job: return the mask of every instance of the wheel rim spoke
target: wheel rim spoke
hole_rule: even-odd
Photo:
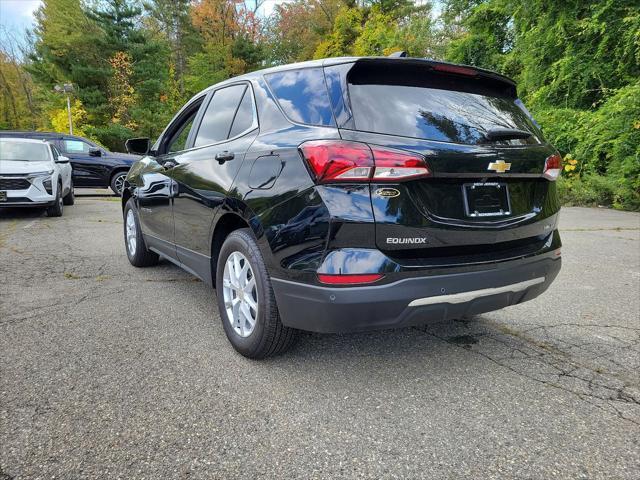
[[[245,296],[245,304],[254,311],[257,311],[257,305],[253,298],[249,296]]]
[[[243,292],[244,291],[246,295],[252,295],[253,291],[255,287],[255,278],[252,278],[246,282],[243,288]]]

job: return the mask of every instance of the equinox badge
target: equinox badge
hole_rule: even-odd
[[[510,170],[511,164],[512,163],[507,163],[502,160],[497,160],[499,161],[489,163],[487,170],[491,170],[496,172],[499,173],[503,173]]]
[[[427,243],[427,239],[422,237],[410,238],[386,237],[386,243],[391,244],[423,244]]]

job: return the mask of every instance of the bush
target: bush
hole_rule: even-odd
[[[588,174],[581,177],[562,177],[557,181],[558,192],[561,203],[565,206],[587,206],[592,207],[599,206],[603,206],[629,210],[640,210],[640,202],[637,196],[632,190],[620,183],[620,181],[614,178],[597,175]]]
[[[563,153],[577,160],[578,169],[562,172],[567,176],[562,183],[563,201],[573,204],[595,205],[593,204],[610,205],[617,209],[640,210],[640,81],[613,92],[597,110],[559,109],[541,106],[536,109],[536,115],[549,141]]]
[[[124,144],[126,140],[137,136],[134,131],[120,124],[111,123],[104,127],[87,129],[88,136],[96,141],[110,150],[118,152],[124,152],[125,148]]]

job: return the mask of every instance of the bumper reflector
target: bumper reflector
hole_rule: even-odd
[[[318,274],[318,278],[321,283],[337,285],[350,285],[371,283],[379,280],[385,275],[379,274],[349,274],[345,275],[337,274],[338,275],[330,274]]]

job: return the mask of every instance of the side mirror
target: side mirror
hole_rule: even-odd
[[[71,162],[69,161],[71,160],[67,157],[62,155],[59,155],[55,161],[55,163],[64,164]]]
[[[132,138],[125,141],[125,147],[128,153],[132,154],[145,155],[149,152],[151,147],[151,143],[149,138]]]
[[[88,151],[89,155],[93,157],[98,157],[102,156],[102,150],[96,147],[90,147]]]

